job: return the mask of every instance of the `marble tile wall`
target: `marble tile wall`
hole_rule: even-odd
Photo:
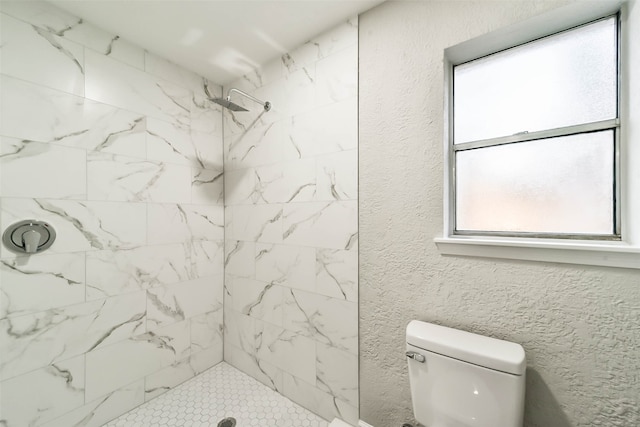
[[[272,111],[264,112],[258,104],[233,96],[234,101],[248,108],[250,112],[224,111],[225,217],[225,360],[310,410],[328,419],[338,416],[356,425],[358,418],[358,266],[357,179],[358,149],[357,114],[358,38],[357,17],[314,39],[224,88],[237,87],[273,104]]]
[[[0,248],[0,426],[64,425],[95,426],[115,417],[220,362],[223,357],[224,204],[222,111],[207,99],[206,91],[220,96],[221,88],[112,34],[107,33],[45,2],[1,1],[0,84],[0,229],[25,218],[48,221],[57,231],[57,241],[46,253],[25,257]]]

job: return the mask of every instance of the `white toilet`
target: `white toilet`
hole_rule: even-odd
[[[413,407],[415,419],[426,427],[522,427],[524,410],[525,378],[526,363],[524,349],[518,344],[415,320],[408,324],[406,334],[406,352]],[[349,426],[338,420],[334,420],[329,427]]]

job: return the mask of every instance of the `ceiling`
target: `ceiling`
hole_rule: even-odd
[[[56,5],[110,32],[118,35],[152,52],[208,78],[218,84],[226,84],[277,57],[351,17],[371,8],[385,0],[50,0]]]

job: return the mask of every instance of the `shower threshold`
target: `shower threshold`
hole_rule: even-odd
[[[237,427],[255,426],[260,427],[328,427],[328,422],[228,364],[222,362],[203,373],[107,423],[104,427],[186,426],[193,427],[214,427],[227,418],[235,418]]]

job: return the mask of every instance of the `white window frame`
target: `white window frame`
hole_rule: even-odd
[[[640,173],[633,174],[633,169],[640,170],[640,29],[640,0],[630,0],[631,5],[619,0],[607,0],[596,2],[577,2],[517,24],[462,43],[446,49],[444,57],[445,118],[444,145],[445,161],[444,192],[444,231],[442,237],[434,239],[439,251],[444,255],[468,256],[554,262],[640,269]],[[619,222],[621,237],[619,241],[539,238],[453,234],[453,180],[450,168],[452,152],[450,139],[452,134],[453,66],[476,59],[612,15],[620,13],[619,42],[620,46],[619,95],[619,118],[622,124],[619,130],[619,175],[620,191],[617,197],[621,207],[619,211]]]

